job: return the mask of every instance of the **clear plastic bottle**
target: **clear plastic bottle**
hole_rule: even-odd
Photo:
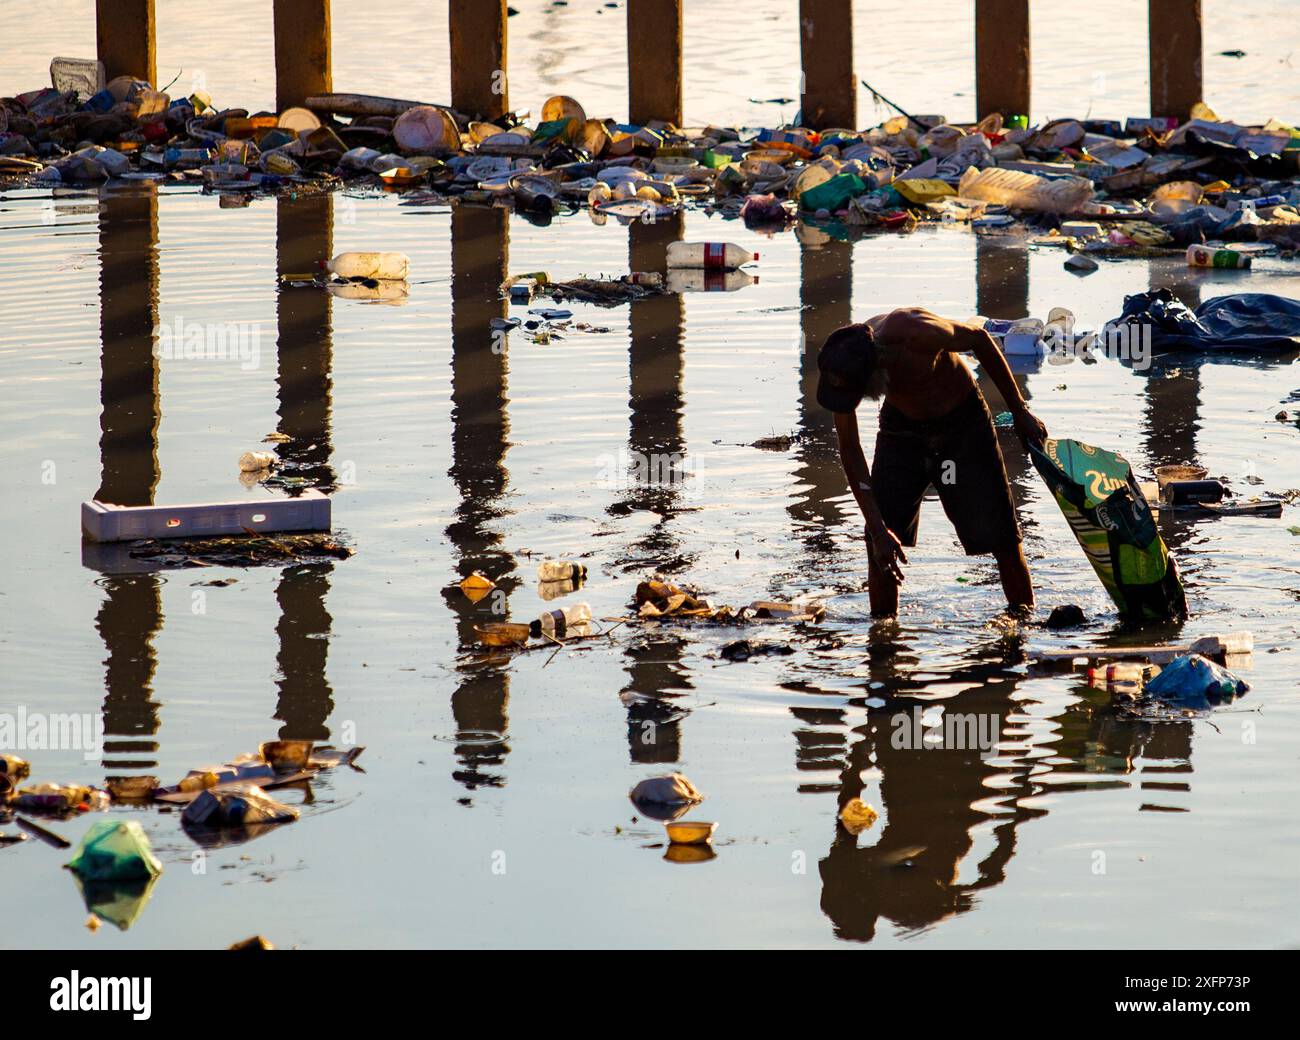
[[[579,581],[583,580],[587,573],[585,565],[565,560],[546,560],[539,565],[538,580],[542,582],[547,582],[568,580]]]
[[[666,252],[667,266],[671,268],[698,268],[720,270],[732,270],[759,259],[759,254],[753,254],[731,243],[710,242],[706,243],[673,242],[668,245]]]
[[[534,638],[545,633],[561,639],[567,634],[573,634],[574,630],[585,628],[592,618],[589,604],[584,602],[565,608],[549,611],[531,623],[530,628]]]
[[[409,270],[409,259],[405,254],[397,252],[346,252],[338,255],[324,265],[326,270],[342,278],[363,278],[383,280],[402,280],[407,278]]]

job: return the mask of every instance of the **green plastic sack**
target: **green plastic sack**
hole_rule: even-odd
[[[162,864],[153,853],[146,835],[138,822],[103,820],[95,823],[85,834],[72,859],[66,866],[85,881],[119,881],[152,878],[162,873]]]
[[[1029,444],[1030,458],[1054,496],[1080,544],[1124,620],[1135,622],[1183,619],[1187,614],[1185,595],[1175,565],[1155,525],[1154,517],[1124,457],[1077,441],[1048,439],[1041,445]]]
[[[852,199],[867,192],[867,184],[855,174],[837,174],[837,175],[801,193],[799,199],[802,208],[814,211],[824,209],[831,212],[841,209]]]

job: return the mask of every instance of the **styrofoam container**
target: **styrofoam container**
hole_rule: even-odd
[[[295,498],[248,500],[233,502],[160,506],[120,506],[91,500],[81,503],[82,536],[86,541],[102,543],[154,538],[214,537],[245,534],[249,532],[266,533],[329,531],[331,526],[331,500],[318,490],[310,489]]]

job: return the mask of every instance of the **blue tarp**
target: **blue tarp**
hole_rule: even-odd
[[[1108,323],[1106,328],[1152,326],[1152,351],[1159,353],[1185,350],[1223,352],[1283,352],[1300,349],[1300,300],[1268,294],[1246,293],[1215,297],[1204,302],[1193,312],[1167,288],[1126,296],[1122,315]]]

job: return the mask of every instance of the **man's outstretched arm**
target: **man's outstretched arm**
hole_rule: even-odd
[[[1044,424],[1030,412],[1003,354],[991,337],[985,330],[970,325],[960,325],[955,327],[958,350],[970,350],[988,374],[1001,395],[1014,419],[1017,432],[1026,440],[1037,443],[1047,438],[1048,432]]]

